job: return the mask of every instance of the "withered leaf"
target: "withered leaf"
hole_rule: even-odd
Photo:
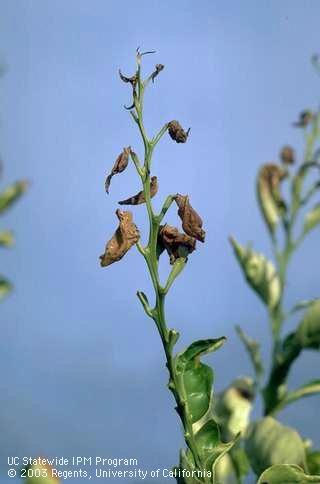
[[[136,205],[140,204],[145,203],[145,196],[143,190],[142,190],[135,195],[127,199],[117,202],[121,205]],[[150,181],[150,197],[153,198],[156,194],[158,190],[157,176],[153,176]]]
[[[294,150],[291,146],[287,145],[283,147],[280,153],[280,157],[282,162],[285,164],[289,165],[294,164],[295,160],[295,154]]]
[[[155,69],[156,70],[152,73],[151,78],[153,83],[154,81],[154,80],[160,72],[164,69],[164,65],[160,64],[156,64]]]
[[[123,82],[132,84],[133,88],[134,87],[137,81],[137,76],[135,75],[131,77],[128,77],[122,74],[121,70],[119,68],[119,74],[120,78]]]
[[[314,117],[312,112],[308,110],[305,110],[301,112],[299,116],[299,120],[292,124],[296,127],[301,127],[301,128],[305,127],[312,121],[313,117]]]
[[[100,264],[102,268],[120,260],[127,253],[129,249],[139,241],[140,235],[138,228],[133,222],[132,212],[126,211],[122,211],[117,208],[116,214],[119,220],[119,225],[112,238],[107,242],[104,254],[100,256]]]
[[[182,221],[182,226],[185,233],[192,237],[193,237],[202,242],[206,241],[205,240],[205,232],[202,228],[203,222],[201,218],[193,208],[190,204],[188,195],[184,196],[176,193],[174,199],[178,207],[178,214]]]
[[[187,140],[190,130],[190,128],[185,132],[181,126],[178,121],[174,120],[168,123],[168,131],[171,138],[178,143],[185,143]]]
[[[110,173],[106,178],[105,185],[105,189],[107,193],[109,193],[109,189],[112,177],[116,174],[118,174],[122,172],[126,169],[128,164],[130,151],[130,147],[126,147],[128,148],[124,148],[122,153],[118,156]]]
[[[158,236],[158,252],[159,256],[165,249],[169,256],[170,260],[170,264],[174,264],[177,258],[183,257],[185,258],[195,250],[196,246],[196,239],[185,234],[179,232],[177,228],[165,224],[160,226]]]
[[[258,176],[258,195],[260,206],[267,224],[271,232],[274,232],[279,219],[279,215],[282,215],[286,209],[286,204],[282,197],[280,189],[280,185],[283,179],[287,176],[287,172],[279,166],[273,163],[269,163],[262,166]]]

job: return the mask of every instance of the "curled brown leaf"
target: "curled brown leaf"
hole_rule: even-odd
[[[135,195],[127,199],[117,202],[121,205],[136,205],[140,204],[145,203],[145,196],[143,190],[142,190]],[[152,176],[150,182],[150,197],[153,198],[156,194],[158,190],[157,176]]]
[[[195,250],[196,246],[196,239],[185,234],[179,232],[177,228],[165,224],[160,226],[158,236],[158,253],[161,254],[165,249],[169,256],[170,260],[170,264],[174,264],[177,258],[183,257],[185,258]]]
[[[289,165],[294,164],[295,160],[295,152],[293,148],[291,146],[287,145],[281,149],[280,155],[281,161],[285,164]]]
[[[308,110],[305,110],[300,113],[298,121],[292,124],[296,127],[304,128],[305,127],[313,120],[314,116],[312,112]]]
[[[129,249],[139,241],[140,235],[138,228],[133,222],[132,212],[126,211],[122,211],[117,208],[116,213],[119,220],[119,225],[112,238],[107,242],[104,254],[100,255],[100,263],[103,268],[113,263],[118,261],[127,253]]]
[[[182,196],[184,195],[176,194],[174,199],[178,207],[178,214],[182,221],[182,226],[185,233],[194,238],[202,242],[206,241],[205,240],[205,232],[202,228],[203,222],[201,218],[198,214],[193,208],[190,204],[188,195]]]
[[[258,176],[258,197],[261,209],[267,224],[271,232],[274,232],[279,219],[279,215],[282,215],[286,209],[286,205],[281,193],[280,186],[283,179],[287,176],[287,172],[278,165],[273,163],[269,163],[262,166]]]
[[[168,123],[168,131],[171,138],[178,143],[185,143],[187,140],[190,130],[190,128],[185,132],[178,121],[174,120]]]
[[[112,177],[116,174],[118,174],[122,172],[126,169],[128,164],[130,151],[130,147],[126,147],[128,148],[124,148],[122,153],[118,156],[110,173],[106,178],[105,183],[105,189],[107,193],[109,193],[109,189]]]

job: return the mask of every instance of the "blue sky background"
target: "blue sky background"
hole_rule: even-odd
[[[151,294],[150,282],[140,255],[133,249],[124,260],[104,270],[99,267],[98,258],[116,226],[116,201],[140,190],[138,180],[131,166],[123,176],[114,177],[109,198],[104,194],[104,178],[122,148],[130,144],[141,154],[141,143],[134,125],[122,106],[130,101],[130,89],[118,80],[117,69],[133,74],[135,48],[156,49],[158,54],[145,58],[144,67],[148,74],[157,62],[167,66],[146,94],[145,123],[150,134],[174,118],[193,130],[186,145],[176,145],[165,135],[156,152],[153,166],[161,187],[154,205],[159,206],[168,193],[189,193],[193,205],[203,217],[207,234],[206,244],[199,246],[167,299],[168,324],[182,332],[182,346],[197,338],[227,335],[229,343],[207,360],[216,370],[216,390],[224,388],[234,377],[252,373],[248,360],[233,330],[237,323],[262,342],[266,355],[271,345],[265,311],[256,296],[247,288],[226,240],[232,233],[242,242],[252,241],[257,249],[271,255],[268,239],[255,202],[255,176],[260,163],[276,159],[281,145],[290,142],[301,156],[303,145],[301,133],[290,125],[302,109],[317,106],[320,83],[310,64],[310,56],[320,48],[319,29],[320,3],[316,0],[170,1],[162,1],[0,0],[0,60],[9,65],[0,85],[0,147],[5,166],[2,185],[24,176],[32,182],[27,196],[0,222],[16,231],[17,247],[1,255],[1,271],[15,282],[15,291],[1,306],[0,366],[2,370],[0,400],[2,483],[12,482],[5,477],[7,455],[94,455],[137,458],[142,469],[169,467],[175,463],[182,440],[171,397],[166,390],[167,377],[158,335],[134,296],[137,288]],[[291,265],[287,304],[319,296],[319,231],[308,238]],[[319,447],[318,398],[296,404],[281,414],[281,420],[295,427]],[[319,376],[319,355],[306,353],[294,368],[290,382],[293,387]],[[136,222],[145,234],[145,207],[134,208]],[[174,209],[167,220],[176,221]]]

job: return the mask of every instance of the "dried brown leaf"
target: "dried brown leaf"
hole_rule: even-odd
[[[182,221],[182,226],[185,233],[192,237],[193,237],[202,242],[206,241],[205,240],[205,232],[202,228],[203,222],[201,218],[193,208],[190,204],[188,195],[184,196],[176,193],[174,199],[178,207],[178,214]]]
[[[110,173],[106,178],[105,185],[105,189],[107,193],[109,193],[109,189],[112,177],[116,174],[118,174],[122,172],[126,169],[128,164],[130,151],[130,147],[126,147],[128,148],[124,148],[122,153],[118,156]]]
[[[138,228],[133,222],[133,217],[131,212],[117,209],[116,214],[119,220],[119,226],[111,239],[107,242],[104,254],[100,256],[100,263],[102,267],[105,267],[120,260],[127,253],[129,249],[139,241],[140,235]]]
[[[160,64],[156,64],[155,69],[156,70],[152,73],[151,78],[153,83],[154,81],[154,80],[158,75],[164,68],[164,65]]]
[[[281,161],[285,164],[289,165],[294,164],[295,160],[295,152],[293,148],[291,146],[287,145],[281,149],[280,155]]]
[[[171,138],[178,143],[185,143],[187,140],[190,130],[190,128],[185,132],[181,126],[178,121],[174,120],[168,123],[168,131]]]
[[[165,249],[170,257],[170,263],[173,265],[177,258],[186,257],[194,251],[196,247],[196,239],[185,234],[179,232],[177,228],[165,224],[159,228],[158,239],[158,253],[161,254]]]
[[[137,76],[135,75],[131,77],[128,77],[122,74],[121,70],[119,68],[119,74],[120,78],[123,82],[132,84],[133,88],[136,84],[137,80]]]
[[[136,205],[140,204],[145,203],[145,196],[143,190],[142,190],[135,195],[127,199],[117,202],[121,205]],[[158,190],[157,178],[158,177],[154,176],[151,178],[150,185],[150,197],[153,198],[156,194]]]

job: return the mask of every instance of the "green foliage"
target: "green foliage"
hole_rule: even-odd
[[[269,467],[276,464],[295,464],[305,468],[305,449],[302,439],[296,431],[283,425],[272,417],[266,417],[261,420],[251,423],[247,432],[245,444],[245,449],[249,459],[252,468],[256,474],[258,476]]]
[[[5,191],[0,194],[0,214],[4,213],[7,210],[20,198],[22,194],[26,191],[28,184],[25,180],[21,180],[23,181],[18,181],[8,187]]]
[[[306,234],[318,225],[320,224],[320,203],[319,203],[314,206],[314,208],[305,216],[303,233]]]
[[[316,451],[307,452],[306,458],[307,460],[307,464],[309,471],[312,475],[319,475],[320,477],[320,451],[316,449]]]
[[[320,483],[320,476],[313,476],[305,474],[303,470],[299,466],[286,464],[279,464],[271,467],[265,471],[263,473],[258,480],[257,484],[307,484],[311,482]]]
[[[251,287],[260,297],[265,304],[271,309],[277,306],[280,296],[281,291],[279,279],[273,264],[262,255],[255,252],[249,247],[242,247],[235,239],[231,238],[230,241],[237,259],[243,271],[245,278]]]

